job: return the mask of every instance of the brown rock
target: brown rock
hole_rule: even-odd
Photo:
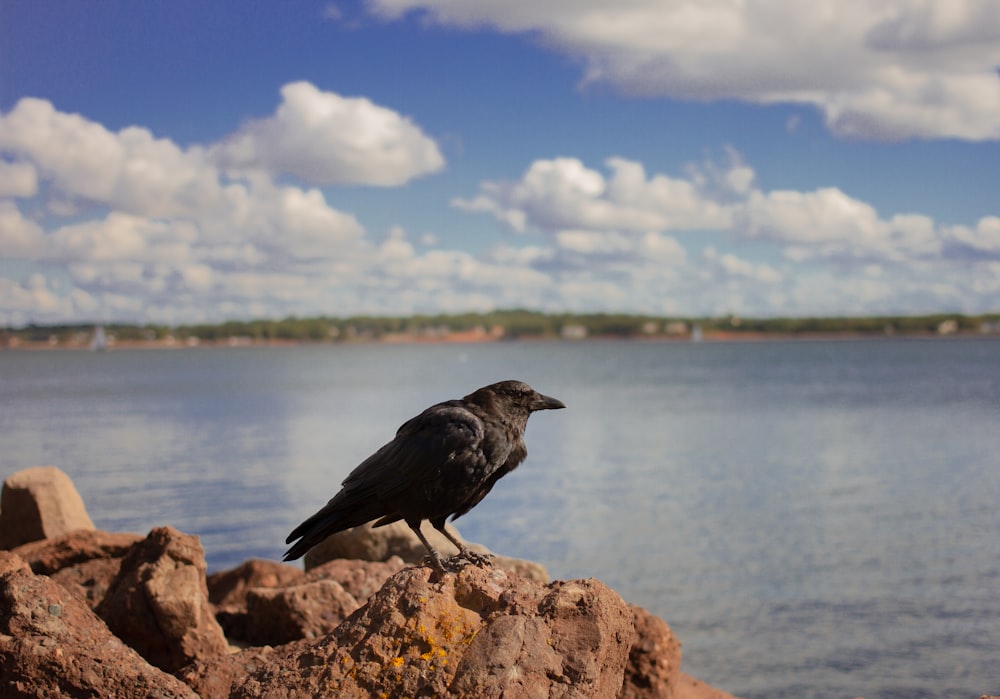
[[[17,547],[14,551],[28,562],[35,573],[49,575],[93,608],[102,600],[119,570],[121,559],[135,543],[143,539],[133,534],[103,532],[99,530],[78,530],[56,538],[33,542]]]
[[[235,690],[246,682],[247,677],[261,670],[271,662],[277,650],[269,646],[247,648],[238,653],[202,661],[196,661],[176,674],[189,686],[193,688],[202,699],[228,699]],[[312,641],[300,641],[295,643],[282,646],[281,651],[286,652],[293,647],[304,648]],[[303,691],[302,697],[310,696]],[[336,696],[319,694],[318,696]]]
[[[458,573],[441,576],[426,567],[406,569],[397,574],[331,634],[314,642],[298,641],[267,652],[256,647],[229,657],[199,662],[185,671],[185,677],[202,697],[385,696],[515,697],[528,696],[567,697],[612,697],[618,695],[634,634],[633,613],[617,594],[596,580],[558,582],[547,586],[495,569],[468,566]],[[256,667],[244,678],[237,670],[242,667]]]
[[[619,695],[620,699],[669,699],[675,695],[674,689],[677,683],[681,661],[681,646],[669,627],[663,620],[640,607],[632,605],[636,634],[630,653],[623,686]]]
[[[674,688],[673,699],[737,699],[732,695],[725,692],[683,673],[678,673],[676,685]]]
[[[376,528],[370,523],[340,532],[329,537],[306,553],[304,557],[304,564],[307,571],[329,561],[337,559],[356,559],[368,561],[386,561],[392,556],[399,556],[404,562],[417,565],[422,564],[427,553],[426,549],[410,528],[404,522],[400,521]],[[494,555],[493,562],[495,566],[542,583],[549,582],[549,575],[543,566],[535,562]],[[454,545],[435,528],[424,525],[423,532],[431,544],[445,557],[456,551]],[[485,546],[465,541],[453,524],[448,524],[449,531],[475,552],[493,555]]]
[[[421,564],[427,553],[425,547],[406,524],[402,521],[375,528],[370,523],[349,529],[331,536],[307,552],[303,558],[306,571],[335,559],[355,559],[369,561],[384,561],[394,555],[411,564]],[[427,525],[424,532],[430,543],[444,555],[448,555],[455,550],[453,544],[439,532]],[[488,553],[484,548],[477,546],[473,549],[483,553]],[[453,534],[458,535],[454,527],[450,527]]]
[[[318,580],[280,589],[252,588],[247,593],[247,621],[244,639],[253,645],[279,645],[303,638],[315,638],[329,633],[360,606],[357,600],[338,583],[331,580]]]
[[[233,569],[216,573],[207,577],[210,602],[216,606],[216,618],[229,641],[249,644],[247,609],[247,592],[253,588],[276,589],[301,582],[304,575],[303,571],[296,567],[272,561],[252,559]],[[262,635],[258,632],[254,637],[269,638],[269,635]]]
[[[161,698],[176,697],[196,699],[196,695],[179,680],[151,666],[134,651],[120,642],[90,608],[61,586],[45,576],[37,576],[13,554],[3,553],[0,557],[0,697],[120,697],[124,698],[157,697]]]
[[[143,538],[133,533],[111,533],[98,530],[77,530],[61,536],[33,542],[17,547],[14,551],[31,565],[32,570],[36,573],[49,575],[67,567],[95,559],[119,559],[125,556],[133,546]]]
[[[314,638],[328,633],[384,583],[394,573],[406,566],[402,560],[395,556],[384,562],[375,562],[340,559],[326,563],[305,573],[298,568],[269,561],[249,561],[235,569],[210,576],[208,580],[211,601],[217,605],[216,617],[229,640],[250,645],[279,645],[303,638]]]
[[[392,556],[385,561],[369,561],[345,559],[336,559],[311,569],[305,575],[305,581],[332,580],[337,582],[360,603],[364,602],[385,583],[387,579],[407,566],[399,556]]]
[[[122,561],[121,570],[96,610],[116,635],[134,648],[151,663],[169,672],[174,672],[193,660],[228,653],[228,645],[222,630],[212,613],[206,584],[204,552],[196,536],[182,534],[169,526],[152,530],[147,538],[132,548]]]
[[[15,553],[6,551],[0,550],[0,577],[9,573],[26,570],[30,572],[30,568],[26,562]]]
[[[210,602],[222,608],[246,607],[247,591],[251,588],[277,588],[300,582],[304,576],[303,570],[293,566],[268,560],[251,559],[235,568],[209,575],[207,581]]]
[[[77,529],[94,529],[94,525],[86,511],[81,497],[70,479],[64,472],[52,466],[28,468],[15,473],[5,480],[0,498],[0,549],[10,549],[31,541],[55,537]]]
[[[103,600],[120,570],[121,559],[94,559],[72,566],[61,569],[50,576],[54,581],[62,585],[93,609]]]

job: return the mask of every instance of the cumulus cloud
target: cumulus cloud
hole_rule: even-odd
[[[37,173],[31,163],[19,162],[7,162],[0,159],[0,197],[11,197],[28,198],[34,196],[38,190],[38,182]]]
[[[974,227],[962,226],[949,226],[944,229],[945,237],[945,249],[948,254],[981,259],[1000,260],[1000,216],[987,216],[980,219]]]
[[[445,162],[435,142],[424,134],[412,120],[362,97],[349,98],[321,90],[306,81],[286,84],[281,90],[282,102],[273,116],[250,121],[213,150],[213,156],[223,167],[231,169],[260,169],[275,173],[289,174],[311,184],[357,184],[381,186],[397,186],[417,177],[442,170]]]
[[[625,295],[644,309],[669,313],[682,306],[709,313],[748,312],[796,313],[897,312],[950,307],[981,311],[991,307],[971,286],[990,286],[995,271],[982,262],[1000,258],[1000,218],[986,216],[974,226],[946,226],[921,213],[880,214],[874,206],[832,186],[809,191],[760,189],[753,169],[732,151],[726,164],[703,163],[688,167],[684,177],[646,173],[641,164],[614,157],[605,162],[607,175],[573,158],[534,161],[517,181],[483,181],[476,195],[451,202],[459,209],[490,214],[517,233],[539,236],[548,243],[527,248],[519,262],[547,272],[557,281],[558,290],[597,302],[588,289],[605,288],[605,301]],[[721,237],[754,251],[759,261],[720,251],[712,241]]]
[[[585,62],[583,83],[609,83],[630,94],[700,100],[737,99],[760,104],[787,103],[811,105],[820,110],[831,130],[844,136],[881,140],[949,137],[976,140],[1000,139],[1000,11],[995,0],[957,0],[951,3],[902,0],[889,4],[878,0],[798,2],[794,0],[750,0],[746,2],[633,0],[615,3],[593,0],[541,3],[528,0],[373,0],[370,6],[380,16],[393,20],[411,11],[422,11],[426,20],[461,27],[486,27],[538,37]]]
[[[225,206],[226,191],[219,178],[219,172],[205,157],[205,152],[198,147],[183,149],[168,139],[157,138],[145,128],[129,127],[116,133],[80,115],[60,112],[49,101],[35,98],[22,98],[8,114],[0,116],[0,152],[12,153],[28,162],[61,198],[58,205],[73,200],[110,207],[115,210],[145,216],[190,216],[218,206]],[[79,206],[66,213],[78,213]]]
[[[42,255],[46,247],[45,233],[41,226],[35,222],[24,217],[14,201],[0,200],[0,243],[2,243],[3,256],[7,259],[32,259]]]
[[[453,199],[452,205],[465,211],[489,213],[517,233],[536,232],[553,238],[557,250],[589,256],[655,258],[659,249],[664,259],[683,260],[683,251],[674,238],[697,232],[724,233],[734,240],[771,243],[783,249],[785,258],[799,262],[819,258],[895,262],[936,259],[960,248],[985,254],[997,251],[997,217],[985,217],[976,227],[942,226],[924,214],[905,213],[884,217],[871,204],[853,197],[836,187],[822,187],[811,191],[759,189],[753,169],[731,151],[728,165],[709,163],[690,166],[684,178],[662,174],[647,176],[642,164],[616,157],[607,159],[608,177],[571,158],[534,161],[518,181],[488,181],[481,183],[477,196]]]
[[[832,185],[808,191],[763,189],[752,166],[731,150],[722,163],[699,163],[676,173],[649,172],[641,162],[613,156],[596,165],[571,157],[535,160],[517,179],[484,181],[469,195],[452,200],[455,209],[492,216],[511,232],[476,252],[448,247],[434,231],[412,236],[400,225],[373,236],[353,214],[335,209],[320,188],[279,176],[274,163],[223,167],[219,154],[229,143],[186,147],[137,126],[114,131],[83,116],[62,112],[45,100],[25,98],[0,118],[0,323],[111,319],[173,323],[255,316],[484,310],[517,306],[556,311],[628,310],[681,314],[893,312],[931,310],[985,311],[1000,288],[1000,218],[990,215],[968,224],[944,224],[918,212],[886,213]]]
[[[520,233],[530,229],[552,232],[569,229],[641,232],[683,229],[715,229],[729,227],[728,210],[701,192],[696,184],[688,180],[659,175],[648,178],[641,163],[620,158],[610,158],[605,163],[611,172],[607,178],[573,157],[534,161],[518,182],[484,182],[479,195],[471,199],[455,198],[452,205],[465,210],[488,212]]]
[[[775,283],[782,280],[782,274],[770,265],[761,263],[754,263],[737,257],[730,253],[721,253],[713,246],[709,246],[703,251],[704,259],[709,263],[709,268],[728,278],[749,279],[766,283]]]
[[[11,111],[0,116],[0,247],[6,259],[39,265],[55,279],[70,280],[72,289],[39,283],[38,272],[17,282],[7,278],[9,293],[1,305],[9,319],[23,318],[23,307],[33,299],[38,317],[66,317],[93,312],[170,317],[214,314],[221,307],[245,309],[263,300],[273,314],[294,309],[293,289],[303,298],[308,297],[309,280],[356,275],[357,262],[370,250],[363,227],[354,216],[331,207],[320,189],[277,183],[273,174],[258,172],[242,177],[223,172],[204,147],[183,147],[137,126],[114,132],[82,115],[63,113],[46,100],[23,98]]]

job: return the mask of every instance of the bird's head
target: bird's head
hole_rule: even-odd
[[[482,387],[465,399],[480,403],[485,402],[492,402],[500,405],[509,410],[522,412],[529,414],[535,411],[566,408],[565,404],[558,399],[539,393],[526,383],[515,380],[507,380]]]

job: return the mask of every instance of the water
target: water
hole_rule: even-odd
[[[327,500],[350,469],[392,436],[397,426],[429,404],[503,378],[522,378],[570,407],[534,415],[528,426],[529,459],[458,525],[464,535],[502,553],[542,561],[556,578],[597,577],[667,620],[684,643],[684,671],[744,697],[977,697],[1000,687],[1000,342],[985,340],[702,344],[614,342],[404,346],[380,345],[154,351],[0,353],[0,475],[32,465],[56,464],[72,476],[99,528],[142,532],[164,523],[201,536],[211,569],[224,569],[251,557],[280,558],[286,532]]]

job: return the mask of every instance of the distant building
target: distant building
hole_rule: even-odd
[[[561,338],[569,340],[581,340],[586,338],[588,334],[588,330],[584,325],[578,324],[567,324],[562,327],[561,334]]]
[[[959,328],[958,321],[954,319],[949,319],[939,323],[937,330],[938,334],[943,335],[955,334]]]

